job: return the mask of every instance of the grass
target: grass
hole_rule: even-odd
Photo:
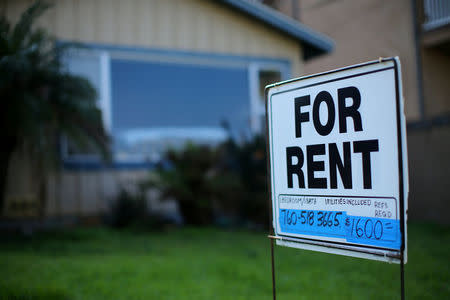
[[[0,299],[178,299],[271,299],[270,243],[263,232],[227,231],[211,228],[184,228],[161,232],[115,231],[103,228],[84,228],[75,230],[36,234],[29,238],[21,237],[1,237],[0,242]],[[281,247],[276,247],[277,299],[399,299],[399,266],[379,262]],[[405,266],[406,294],[407,299],[450,299],[450,228],[432,225],[412,224],[409,228],[409,263]]]

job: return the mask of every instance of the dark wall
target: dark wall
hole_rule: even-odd
[[[409,130],[408,133],[409,180],[410,191],[409,198],[409,219],[414,220],[426,220],[450,225],[450,126],[446,126]]]

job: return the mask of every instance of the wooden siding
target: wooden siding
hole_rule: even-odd
[[[227,54],[270,57],[288,59],[293,63],[292,76],[298,76],[302,74],[301,47],[299,42],[265,25],[227,7],[209,0],[129,0],[125,1],[113,0],[57,0],[53,8],[40,19],[39,24],[47,29],[58,38],[68,40],[153,48],[172,49],[201,52]],[[32,1],[28,0],[3,1],[0,10],[13,20],[17,20],[18,16]]]
[[[136,171],[100,170],[98,171],[65,171],[61,173],[55,173],[48,177],[48,195],[46,206],[46,216],[68,216],[72,215],[85,216],[91,216],[106,212],[110,207],[121,189],[125,189],[129,191],[136,191],[136,184],[148,177],[148,171],[144,170]]]

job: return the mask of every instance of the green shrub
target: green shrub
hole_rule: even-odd
[[[109,221],[110,225],[116,228],[122,228],[128,226],[145,218],[147,213],[147,208],[145,203],[145,199],[139,195],[135,195],[129,192],[122,188],[116,199],[112,202],[110,210]]]
[[[177,202],[185,223],[193,225],[203,225],[210,224],[213,220],[213,204],[214,192],[211,187],[216,175],[217,157],[217,151],[208,147],[189,144],[183,149],[178,151],[173,150],[167,151],[166,158],[170,167],[157,169],[144,184],[145,187],[156,187],[161,193],[163,198],[174,198]]]
[[[230,140],[221,147],[225,153],[227,172],[233,174],[240,182],[239,191],[234,190],[230,196],[235,199],[236,209],[239,218],[245,221],[264,226],[265,227],[269,225],[270,207],[270,202],[268,196],[267,175],[266,145],[264,136],[258,135],[239,145]]]
[[[142,186],[157,188],[161,193],[163,198],[174,198],[177,202],[185,223],[193,225],[203,225],[210,224],[214,221],[218,222],[217,217],[222,217],[220,223],[229,224],[240,220],[264,226],[268,226],[270,209],[267,193],[265,142],[264,137],[257,136],[247,142],[239,145],[231,139],[215,148],[190,144],[180,151],[170,150],[166,155],[167,168],[158,168]]]

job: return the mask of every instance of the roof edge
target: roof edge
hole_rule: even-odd
[[[331,52],[334,48],[334,41],[327,36],[314,30],[307,26],[295,20],[290,18],[279,12],[265,5],[257,3],[253,3],[245,0],[219,0],[219,2],[223,3],[248,15],[273,27],[300,41],[304,46],[303,58],[307,60],[316,56]]]

